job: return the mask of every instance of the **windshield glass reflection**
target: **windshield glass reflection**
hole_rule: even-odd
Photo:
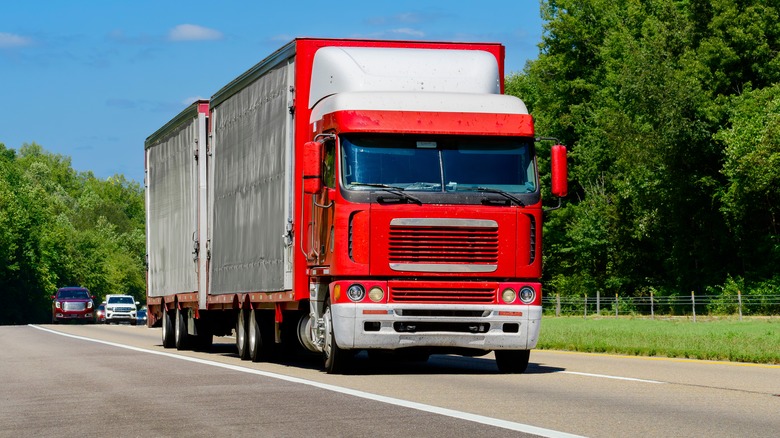
[[[498,137],[411,136],[405,135],[386,136],[364,135],[342,136],[342,184],[349,190],[373,190],[377,184],[405,191],[469,191],[491,189],[514,193],[531,193],[536,191],[536,174],[530,142],[514,138]]]

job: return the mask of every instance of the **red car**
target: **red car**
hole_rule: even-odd
[[[85,287],[64,287],[57,290],[56,295],[52,296],[53,301],[52,308],[52,323],[56,323],[64,321],[72,321],[93,322],[94,298]]]
[[[105,303],[99,304],[95,312],[95,322],[100,323],[105,323],[106,319]]]

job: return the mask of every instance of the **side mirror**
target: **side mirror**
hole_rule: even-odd
[[[304,193],[309,194],[317,194],[321,191],[323,186],[322,179],[322,145],[318,142],[310,141],[303,144],[303,185]]]
[[[552,194],[557,197],[563,197],[567,196],[568,192],[567,154],[566,146],[561,145],[554,145],[551,149],[551,166]]]

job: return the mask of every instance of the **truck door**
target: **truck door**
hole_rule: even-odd
[[[323,155],[322,172],[324,189],[317,195],[313,195],[312,236],[312,250],[315,265],[330,265],[333,249],[333,231],[335,203],[334,201],[336,190],[335,161],[336,140],[327,140],[323,146]]]

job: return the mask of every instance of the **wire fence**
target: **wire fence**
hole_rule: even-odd
[[[745,315],[759,315],[763,316],[780,315],[780,294],[751,294],[747,295],[739,293],[735,295],[696,295],[692,291],[690,295],[648,296],[603,296],[598,293],[592,296],[562,296],[558,294],[542,297],[545,312],[550,313],[554,310],[555,316],[568,315],[613,315],[617,317],[621,315],[672,316],[691,316],[695,322],[697,315],[738,315],[740,319]]]

